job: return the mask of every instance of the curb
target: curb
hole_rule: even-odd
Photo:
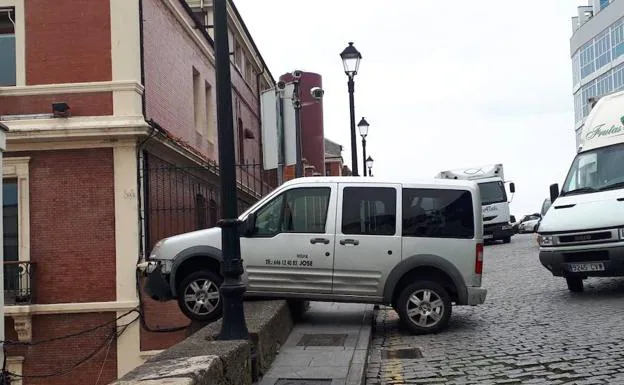
[[[364,313],[361,326],[358,334],[358,338],[352,360],[349,367],[345,385],[363,385],[366,381],[366,373],[368,361],[368,354],[371,342],[372,342],[372,332],[375,319],[375,315],[377,311],[373,305],[368,305]]]

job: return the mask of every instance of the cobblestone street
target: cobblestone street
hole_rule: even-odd
[[[435,335],[413,336],[400,329],[397,315],[392,309],[382,307],[377,315],[367,374],[367,384],[575,384],[624,384],[624,302],[624,279],[605,278],[585,280],[585,293],[569,293],[564,278],[554,277],[539,263],[537,246],[534,234],[513,236],[511,244],[486,245],[483,284],[489,290],[485,305],[474,307],[454,307],[448,331]],[[419,348],[423,358],[397,359],[382,359],[383,349]]]

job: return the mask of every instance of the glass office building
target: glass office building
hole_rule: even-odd
[[[575,126],[578,146],[580,130],[591,108],[591,101],[609,93],[624,90],[624,0],[590,0],[589,5],[578,7],[578,15],[572,18],[573,33],[570,42],[573,71],[573,86],[575,121]]]

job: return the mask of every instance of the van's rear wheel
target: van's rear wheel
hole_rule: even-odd
[[[569,291],[574,292],[583,292],[584,288],[583,282],[582,278],[578,277],[566,277],[566,280]]]
[[[434,282],[428,281],[417,281],[406,287],[402,290],[397,300],[396,309],[404,326],[413,334],[425,334],[438,332],[447,328],[452,311],[451,299],[446,290],[440,285]]]
[[[222,304],[220,288],[223,281],[221,277],[208,270],[201,270],[190,274],[183,279],[178,289],[177,296],[178,304],[182,312],[189,318],[194,321],[203,322],[213,322],[222,317]]]

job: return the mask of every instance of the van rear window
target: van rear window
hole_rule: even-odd
[[[404,237],[462,238],[469,239],[474,237],[474,217],[472,199],[472,194],[466,190],[434,189],[423,189],[403,188],[403,218],[402,222],[403,228],[402,232]]]

